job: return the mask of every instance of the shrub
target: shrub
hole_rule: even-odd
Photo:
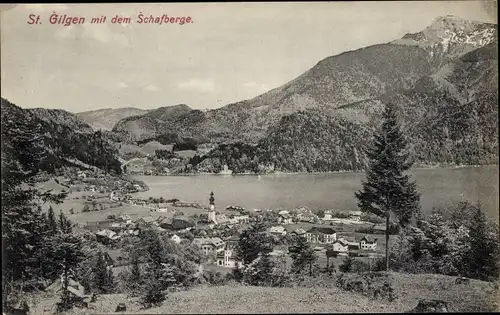
[[[352,259],[349,255],[339,266],[339,271],[344,272],[350,272],[352,263],[353,263],[353,257]]]
[[[157,281],[150,281],[152,282],[147,282],[145,285],[145,294],[140,298],[140,302],[144,308],[150,308],[154,306],[160,306],[162,303],[166,298],[165,294],[161,291],[161,289],[159,285],[157,285]]]
[[[370,264],[362,260],[354,260],[351,265],[350,271],[349,272],[359,273],[360,272],[366,272],[370,271]]]
[[[392,301],[396,298],[392,282],[388,275],[388,274],[376,272],[369,272],[365,273],[345,273],[338,276],[336,283],[337,287],[343,290],[360,293],[370,298],[379,299],[385,299]]]
[[[166,299],[166,295],[163,291],[163,283],[164,278],[162,274],[162,270],[158,266],[152,265],[147,265],[144,276],[148,280],[143,282],[141,289],[141,293],[140,302],[144,308],[150,308],[154,306],[160,306],[165,299]]]
[[[206,281],[211,285],[218,286],[226,284],[230,278],[223,276],[222,273],[218,272],[211,271],[209,270],[210,271],[205,271],[203,276]]]
[[[354,259],[350,256],[348,256],[342,263],[339,267],[339,271],[346,273],[356,273],[372,271],[370,269],[370,264],[363,260],[355,259]]]

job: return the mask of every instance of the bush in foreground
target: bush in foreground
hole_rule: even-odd
[[[336,282],[337,287],[343,290],[359,293],[371,298],[378,299],[386,299],[392,302],[395,298],[394,288],[391,280],[388,274],[376,272],[369,272],[367,273],[344,273],[339,275]]]

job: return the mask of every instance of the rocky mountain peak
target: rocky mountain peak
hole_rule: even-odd
[[[451,58],[458,57],[478,48],[483,47],[497,40],[497,25],[495,24],[466,20],[456,16],[449,15],[436,18],[429,26],[422,31],[417,33],[408,33],[400,39],[391,43],[398,44],[418,46],[428,51],[431,57],[442,56],[446,62]]]

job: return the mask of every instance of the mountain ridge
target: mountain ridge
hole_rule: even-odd
[[[104,130],[111,131],[116,124],[120,120],[128,117],[146,113],[149,111],[147,110],[131,107],[126,107],[122,108],[106,108],[88,111],[80,112],[75,114],[79,119],[89,124],[95,131],[100,129]]]
[[[99,132],[94,132],[89,125],[77,119],[75,115],[63,110],[39,109],[24,109],[1,97],[2,139],[2,163],[9,163],[17,168],[23,173],[33,169],[51,172],[66,166],[83,168],[84,165],[91,166],[119,174],[121,173],[121,165],[117,158],[118,152],[113,143],[104,135]],[[35,160],[29,156],[38,156]]]
[[[452,25],[454,31],[462,22],[465,36],[478,36],[477,30],[488,30],[496,35],[497,31],[497,24],[475,22],[453,17],[439,17],[429,26],[421,32],[424,44],[408,43],[408,33],[402,39],[361,48],[325,58],[304,73],[282,85],[258,96],[205,112],[195,112],[167,121],[148,121],[139,115],[133,119],[147,126],[148,132],[131,134],[122,124],[115,129],[131,141],[140,141],[146,138],[151,138],[151,129],[158,133],[175,133],[181,136],[194,138],[201,142],[213,142],[242,141],[254,143],[263,138],[270,127],[275,124],[283,117],[310,108],[324,110],[327,115],[336,109],[354,103],[378,98],[382,95],[396,93],[400,90],[413,89],[419,80],[433,76],[434,80],[441,80],[443,85],[447,84],[439,70],[443,70],[443,66],[475,50],[496,42],[495,36],[489,36],[488,41],[468,43],[466,40],[453,42],[448,50],[442,52],[442,47],[432,43],[427,47],[429,42],[425,36],[443,35],[446,25]]]
[[[421,32],[405,35],[400,39],[353,50],[322,59],[307,71],[284,84],[258,96],[207,111],[192,109],[184,104],[139,111],[136,115],[132,113],[120,118],[105,135],[117,141],[140,145],[155,140],[165,145],[189,140],[201,143],[245,143],[258,147],[257,154],[264,164],[273,164],[278,156],[282,156],[279,166],[292,171],[315,170],[321,167],[308,164],[307,159],[317,160],[331,168],[325,171],[335,171],[345,167],[357,169],[363,168],[363,147],[369,134],[373,134],[380,122],[380,113],[386,103],[397,103],[401,111],[403,129],[414,145],[415,159],[423,163],[499,163],[494,153],[499,143],[492,135],[498,129],[494,115],[498,112],[498,45],[496,24],[476,22],[453,17],[440,17]],[[350,139],[350,143],[339,144],[341,135]],[[61,121],[73,119],[63,113]],[[311,141],[315,136],[323,140],[319,142]],[[314,130],[315,124],[321,125],[321,130]],[[331,149],[322,149],[321,145],[330,145]],[[328,156],[337,162],[328,164]],[[429,125],[438,126],[434,131],[429,129]],[[244,164],[237,167],[244,170]],[[298,155],[300,161],[293,160]]]

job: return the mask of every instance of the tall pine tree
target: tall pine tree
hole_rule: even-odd
[[[47,217],[49,230],[52,234],[56,234],[58,229],[58,226],[53,208],[50,206],[49,208]]]
[[[69,282],[71,276],[75,269],[84,258],[84,254],[82,250],[83,246],[83,239],[79,236],[68,233],[66,234],[58,234],[51,239],[54,257],[56,262],[58,262],[62,273],[63,281],[63,288],[61,294],[61,301],[59,306],[62,310],[66,310],[71,307],[71,296],[68,290]]]
[[[292,266],[292,273],[299,273],[303,271],[307,267],[309,267],[309,274],[312,275],[312,267],[314,262],[318,259],[313,250],[307,241],[305,237],[299,236],[294,240],[294,244],[290,248],[290,255],[293,261]]]
[[[139,257],[136,253],[132,253],[130,262],[131,264],[127,280],[127,285],[128,289],[132,296],[137,296],[140,292],[143,282],[142,273],[139,264],[140,262]]]
[[[257,222],[249,228],[244,231],[240,236],[238,243],[236,247],[236,251],[238,259],[242,261],[244,265],[248,265],[252,263],[261,253],[268,252],[272,251],[271,239],[265,234],[265,225],[261,222]]]
[[[481,210],[480,204],[478,205],[473,216],[469,231],[470,247],[469,253],[466,256],[466,264],[469,277],[484,280],[498,279],[499,273],[498,250],[498,231],[489,231],[492,229],[488,229],[486,216]]]
[[[144,276],[148,280],[144,282],[143,293],[140,299],[140,303],[142,304],[144,308],[150,308],[154,306],[160,306],[166,298],[165,294],[162,287],[162,269],[152,263],[146,265]]]
[[[140,236],[141,241],[140,242],[142,247],[145,249],[146,253],[149,257],[151,262],[158,268],[160,268],[162,262],[164,262],[166,258],[164,245],[159,235],[156,231],[151,229],[141,231]]]
[[[254,271],[247,272],[248,277],[247,281],[253,285],[264,285],[264,286],[272,284],[273,272],[275,265],[271,258],[269,252],[264,251],[259,255],[259,259],[254,262],[253,269]]]
[[[379,132],[375,134],[373,147],[367,153],[369,164],[366,173],[367,180],[362,183],[363,189],[355,193],[358,203],[358,207],[364,212],[368,212],[386,218],[386,269],[389,270],[389,228],[391,215],[395,215],[401,227],[406,228],[411,222],[412,217],[420,211],[420,195],[417,191],[415,183],[410,181],[410,176],[403,173],[410,169],[413,163],[409,158],[409,154],[406,148],[407,143],[401,131],[397,119],[396,110],[393,104],[389,104],[385,107],[383,124]]]
[[[39,127],[33,123],[33,119],[29,114],[22,120],[17,119],[15,113],[16,108],[8,106],[8,102],[2,99],[2,126],[1,130],[2,140],[1,161],[2,165],[1,188],[2,222],[2,247],[3,251],[2,268],[2,300],[4,308],[8,311],[11,306],[16,303],[16,292],[23,292],[37,286],[36,280],[41,274],[39,248],[44,242],[46,222],[42,213],[36,202],[40,195],[34,187],[21,188],[21,183],[26,183],[37,174],[40,164],[44,157]]]
[[[95,286],[99,293],[111,293],[115,286],[113,277],[112,270],[108,270],[108,267],[104,258],[104,253],[100,252],[97,256],[96,263],[93,269],[94,276],[95,282]]]

